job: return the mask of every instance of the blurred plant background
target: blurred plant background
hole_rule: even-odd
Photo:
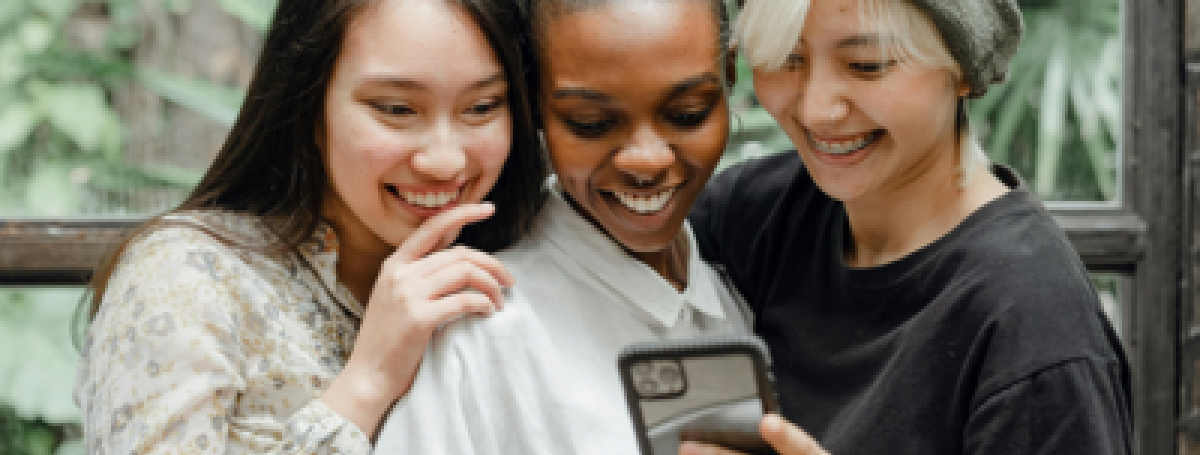
[[[198,179],[233,120],[276,0],[0,0],[0,217],[43,217],[134,216],[161,211],[178,202]],[[1013,62],[1010,81],[970,105],[974,127],[993,159],[1016,167],[1043,199],[1061,201],[1111,201],[1118,198],[1121,49],[1119,0],[1022,0],[1028,34]],[[76,360],[68,333],[71,315],[81,295],[78,289],[0,289],[0,454],[81,454],[79,415],[70,398]],[[731,102],[737,116],[732,148],[724,164],[793,147],[753,97],[750,69],[741,66]],[[1116,285],[1099,278],[1100,288],[1114,299]]]

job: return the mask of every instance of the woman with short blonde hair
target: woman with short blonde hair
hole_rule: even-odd
[[[1119,342],[1103,314],[1083,264],[1055,222],[1010,168],[989,163],[970,132],[965,105],[1003,79],[1022,32],[1021,13],[1012,0],[749,0],[736,28],[741,51],[753,67],[756,96],[789,136],[797,151],[740,163],[713,180],[691,215],[705,259],[724,265],[755,313],[755,330],[770,346],[782,415],[799,428],[772,417],[763,421],[763,434],[781,453],[890,454],[1127,454],[1132,450],[1129,368]]]

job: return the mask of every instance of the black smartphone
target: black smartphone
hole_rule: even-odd
[[[627,346],[619,355],[618,366],[631,416],[635,426],[641,455],[677,455],[680,441],[699,441],[722,446],[749,454],[776,454],[762,438],[757,428],[765,412],[776,412],[777,404],[769,373],[768,355],[764,344],[751,334],[642,343]]]

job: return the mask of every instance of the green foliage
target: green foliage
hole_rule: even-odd
[[[995,160],[1013,165],[1027,178],[1038,195],[1047,200],[1111,200],[1116,197],[1117,177],[1116,151],[1121,129],[1120,77],[1121,73],[1120,0],[1032,1],[1022,1],[1027,33],[1012,63],[1009,82],[993,88],[985,98],[970,105],[973,123],[980,132],[986,148]]]
[[[70,328],[81,290],[74,289],[0,289],[0,346],[5,346],[0,351],[0,453],[27,454],[62,454],[64,449],[82,454],[77,443],[64,446],[63,442],[78,438],[79,412],[73,402],[71,391],[75,375],[77,356],[71,341]]]
[[[127,126],[114,107],[115,93],[136,84],[154,91],[166,99],[225,125],[233,123],[243,90],[157,71],[134,63],[132,49],[143,38],[140,4],[135,0],[5,0],[0,3],[0,214],[55,216],[125,210],[129,192],[157,188],[189,188],[199,180],[199,171],[150,165],[125,159],[128,142]],[[80,9],[103,7],[107,22],[102,39],[81,43],[71,39],[71,19]],[[230,0],[221,3],[230,13],[260,30],[267,25],[276,0]],[[169,11],[188,11],[191,0],[162,0]]]

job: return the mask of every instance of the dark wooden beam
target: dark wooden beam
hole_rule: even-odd
[[[1187,248],[1182,238],[1183,184],[1182,180],[1185,88],[1183,54],[1185,0],[1127,0],[1123,2],[1125,15],[1124,92],[1124,130],[1122,136],[1122,151],[1126,160],[1125,194],[1130,195],[1126,204],[1146,225],[1144,255],[1134,276],[1134,328],[1129,345],[1134,376],[1134,418],[1138,453],[1142,455],[1178,454],[1179,433],[1180,343],[1188,335],[1180,321],[1183,249]]]

